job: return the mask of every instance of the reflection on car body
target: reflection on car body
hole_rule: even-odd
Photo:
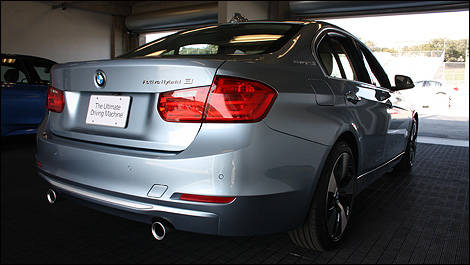
[[[326,22],[243,22],[193,29],[176,33],[142,46],[118,59],[57,65],[52,68],[53,81],[49,90],[48,113],[39,130],[37,158],[39,175],[48,181],[54,194],[75,197],[105,211],[152,224],[152,234],[159,240],[165,236],[166,228],[209,234],[239,236],[288,231],[295,244],[318,250],[329,249],[339,244],[350,223],[354,196],[389,169],[409,170],[413,164],[416,149],[417,113],[399,105],[394,92],[414,86],[410,78],[397,75],[397,86],[392,87],[386,73],[367,47],[354,36]],[[125,123],[110,116],[96,117],[89,113],[97,108],[97,104],[117,104],[127,117]],[[100,70],[106,75],[106,85],[98,87],[94,80]],[[169,79],[175,82],[149,82]]]

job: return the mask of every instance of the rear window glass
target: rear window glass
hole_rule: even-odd
[[[214,55],[244,55],[261,54],[273,52],[281,48],[299,29],[303,25],[279,23],[249,23],[245,24],[230,24],[215,26],[211,26],[193,29],[176,33],[165,37],[140,47],[129,53],[121,56],[121,58],[127,58],[147,56],[163,56]]]

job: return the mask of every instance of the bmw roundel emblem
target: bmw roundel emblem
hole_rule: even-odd
[[[99,70],[96,73],[95,78],[95,82],[98,87],[104,87],[106,83],[106,77],[103,71]]]

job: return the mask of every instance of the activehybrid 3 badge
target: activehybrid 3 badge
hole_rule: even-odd
[[[98,87],[104,87],[106,83],[106,77],[103,71],[99,70],[98,70],[95,75],[95,82]]]

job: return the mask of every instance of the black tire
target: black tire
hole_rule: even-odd
[[[289,232],[289,236],[295,245],[314,250],[323,251],[335,248],[341,241],[349,226],[353,203],[356,174],[355,158],[350,148],[345,142],[339,141],[333,147],[325,163],[322,173],[312,200],[308,215],[303,225]],[[343,164],[346,164],[346,170],[343,170]]]
[[[413,118],[412,122],[412,126],[410,130],[410,133],[405,151],[405,152],[399,163],[395,166],[394,171],[398,173],[403,172],[410,172],[414,164],[416,155],[416,146],[417,148],[416,141],[418,129],[418,126],[416,118]]]

